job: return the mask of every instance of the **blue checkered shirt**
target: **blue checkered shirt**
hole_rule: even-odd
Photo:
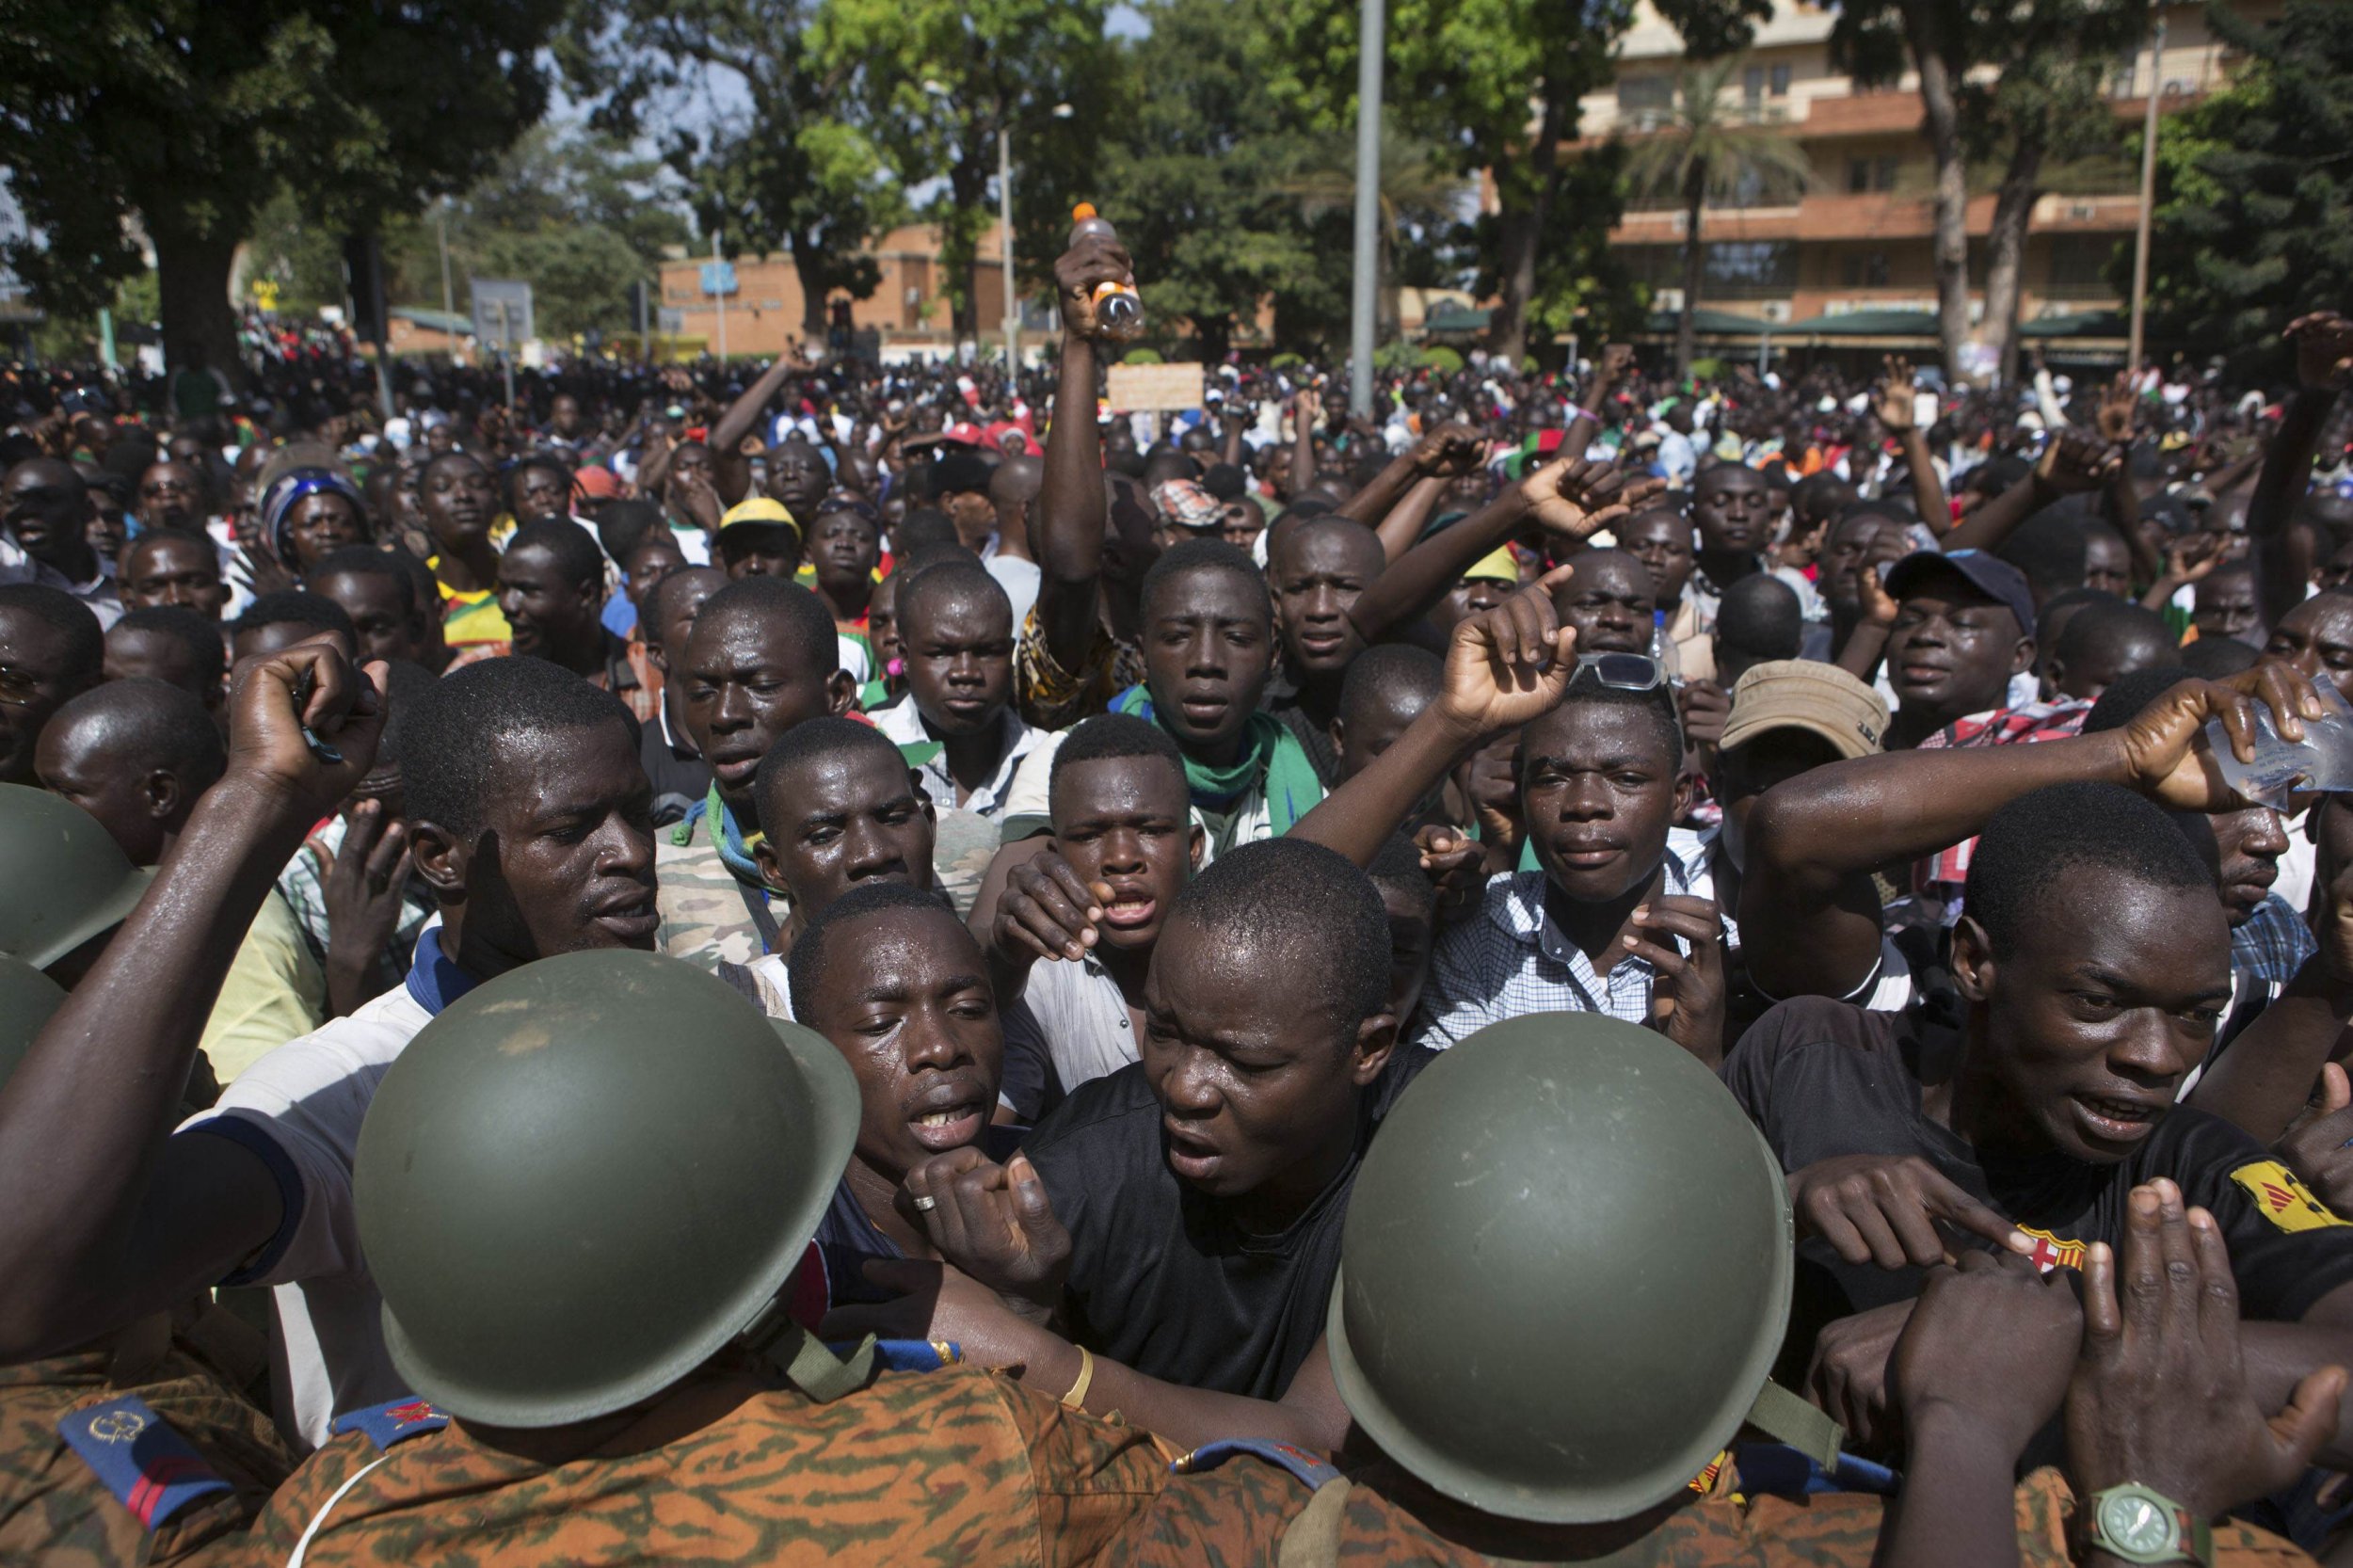
[[[1538,871],[1497,874],[1487,883],[1481,907],[1448,928],[1439,939],[1419,1009],[1416,1044],[1443,1050],[1486,1025],[1525,1015],[1550,1012],[1593,1012],[1641,1025],[1649,1021],[1655,967],[1638,955],[1625,955],[1605,976],[1560,930],[1545,909],[1545,873]],[[1664,858],[1666,893],[1715,897],[1703,846],[1687,860],[1673,844]]]

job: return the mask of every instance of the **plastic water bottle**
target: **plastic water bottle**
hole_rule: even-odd
[[[1096,284],[1093,295],[1097,320],[1106,335],[1116,341],[1128,341],[1140,336],[1144,329],[1144,312],[1140,296],[1132,287],[1108,279]],[[1117,235],[1109,221],[1101,217],[1092,203],[1080,202],[1073,210],[1074,224],[1068,240],[1074,247],[1082,236],[1095,235],[1115,242]]]
[[[2246,801],[2289,811],[2291,792],[2353,790],[2353,708],[2326,676],[2314,678],[2311,684],[2325,712],[2322,719],[2302,721],[2304,739],[2292,743],[2280,736],[2268,705],[2255,704],[2256,732],[2252,763],[2240,762],[2220,722],[2210,720],[2204,728],[2207,743],[2225,782]]]

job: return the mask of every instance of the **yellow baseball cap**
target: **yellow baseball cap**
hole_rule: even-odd
[[[756,495],[747,498],[727,511],[721,520],[722,531],[730,526],[741,523],[761,523],[785,526],[792,529],[797,536],[801,532],[800,526],[788,508],[781,503],[770,497]]]

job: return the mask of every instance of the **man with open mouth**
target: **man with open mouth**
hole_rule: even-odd
[[[1968,875],[1966,912],[1953,934],[1950,967],[1961,1016],[1952,1028],[1918,1010],[1885,1014],[1819,998],[1789,1002],[1768,1014],[1729,1056],[1723,1074],[1787,1171],[1804,1267],[1825,1282],[1813,1298],[1871,1314],[1821,1337],[1850,1423],[1874,1424],[1886,1347],[1918,1288],[1921,1268],[1973,1246],[2009,1250],[2048,1268],[2080,1269],[2090,1244],[2122,1245],[2133,1189],[2163,1178],[2213,1216],[2238,1283],[2244,1338],[2287,1382],[2353,1353],[2353,1224],[2329,1211],[2264,1144],[2281,1131],[2353,1007],[2353,953],[2323,948],[2288,992],[2206,1075],[2189,1104],[2175,1103],[2189,1074],[2205,1060],[2232,992],[2229,923],[2212,869],[2158,803],[2112,781],[2081,777],[2016,793],[1987,819]],[[2128,728],[2178,805],[2187,779],[2170,771],[2206,714],[2196,692],[2174,694]],[[1870,817],[1878,784],[1915,760],[1897,756],[1833,764],[1808,778],[1833,788],[1844,774],[1849,812]],[[2028,749],[2052,764],[2110,744],[2119,758],[2134,748],[2105,733]],[[2156,712],[2178,698],[2170,748],[2161,744]]]

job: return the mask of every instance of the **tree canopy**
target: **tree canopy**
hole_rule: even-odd
[[[178,364],[200,354],[228,369],[234,356],[228,286],[232,258],[262,204],[283,188],[312,220],[336,232],[360,229],[473,181],[546,106],[547,86],[537,60],[565,0],[417,0],[395,8],[331,0],[285,0],[260,15],[253,8],[188,0],[8,0],[3,11],[10,64],[0,75],[0,163],[37,238],[10,247],[9,261],[48,308],[80,312],[110,302],[114,284],[145,265],[136,230],[155,248],[166,352]]]
[[[2353,288],[2353,9],[2326,0],[2290,0],[2275,24],[2253,24],[2217,6],[2210,14],[2217,34],[2247,58],[2234,81],[2193,108],[2161,121],[2149,298],[2156,330],[2200,349],[2237,356],[2242,373],[2279,354],[2278,336],[2288,322],[2308,311],[2340,307]],[[2129,276],[2129,251],[2116,260],[2120,288]]]

